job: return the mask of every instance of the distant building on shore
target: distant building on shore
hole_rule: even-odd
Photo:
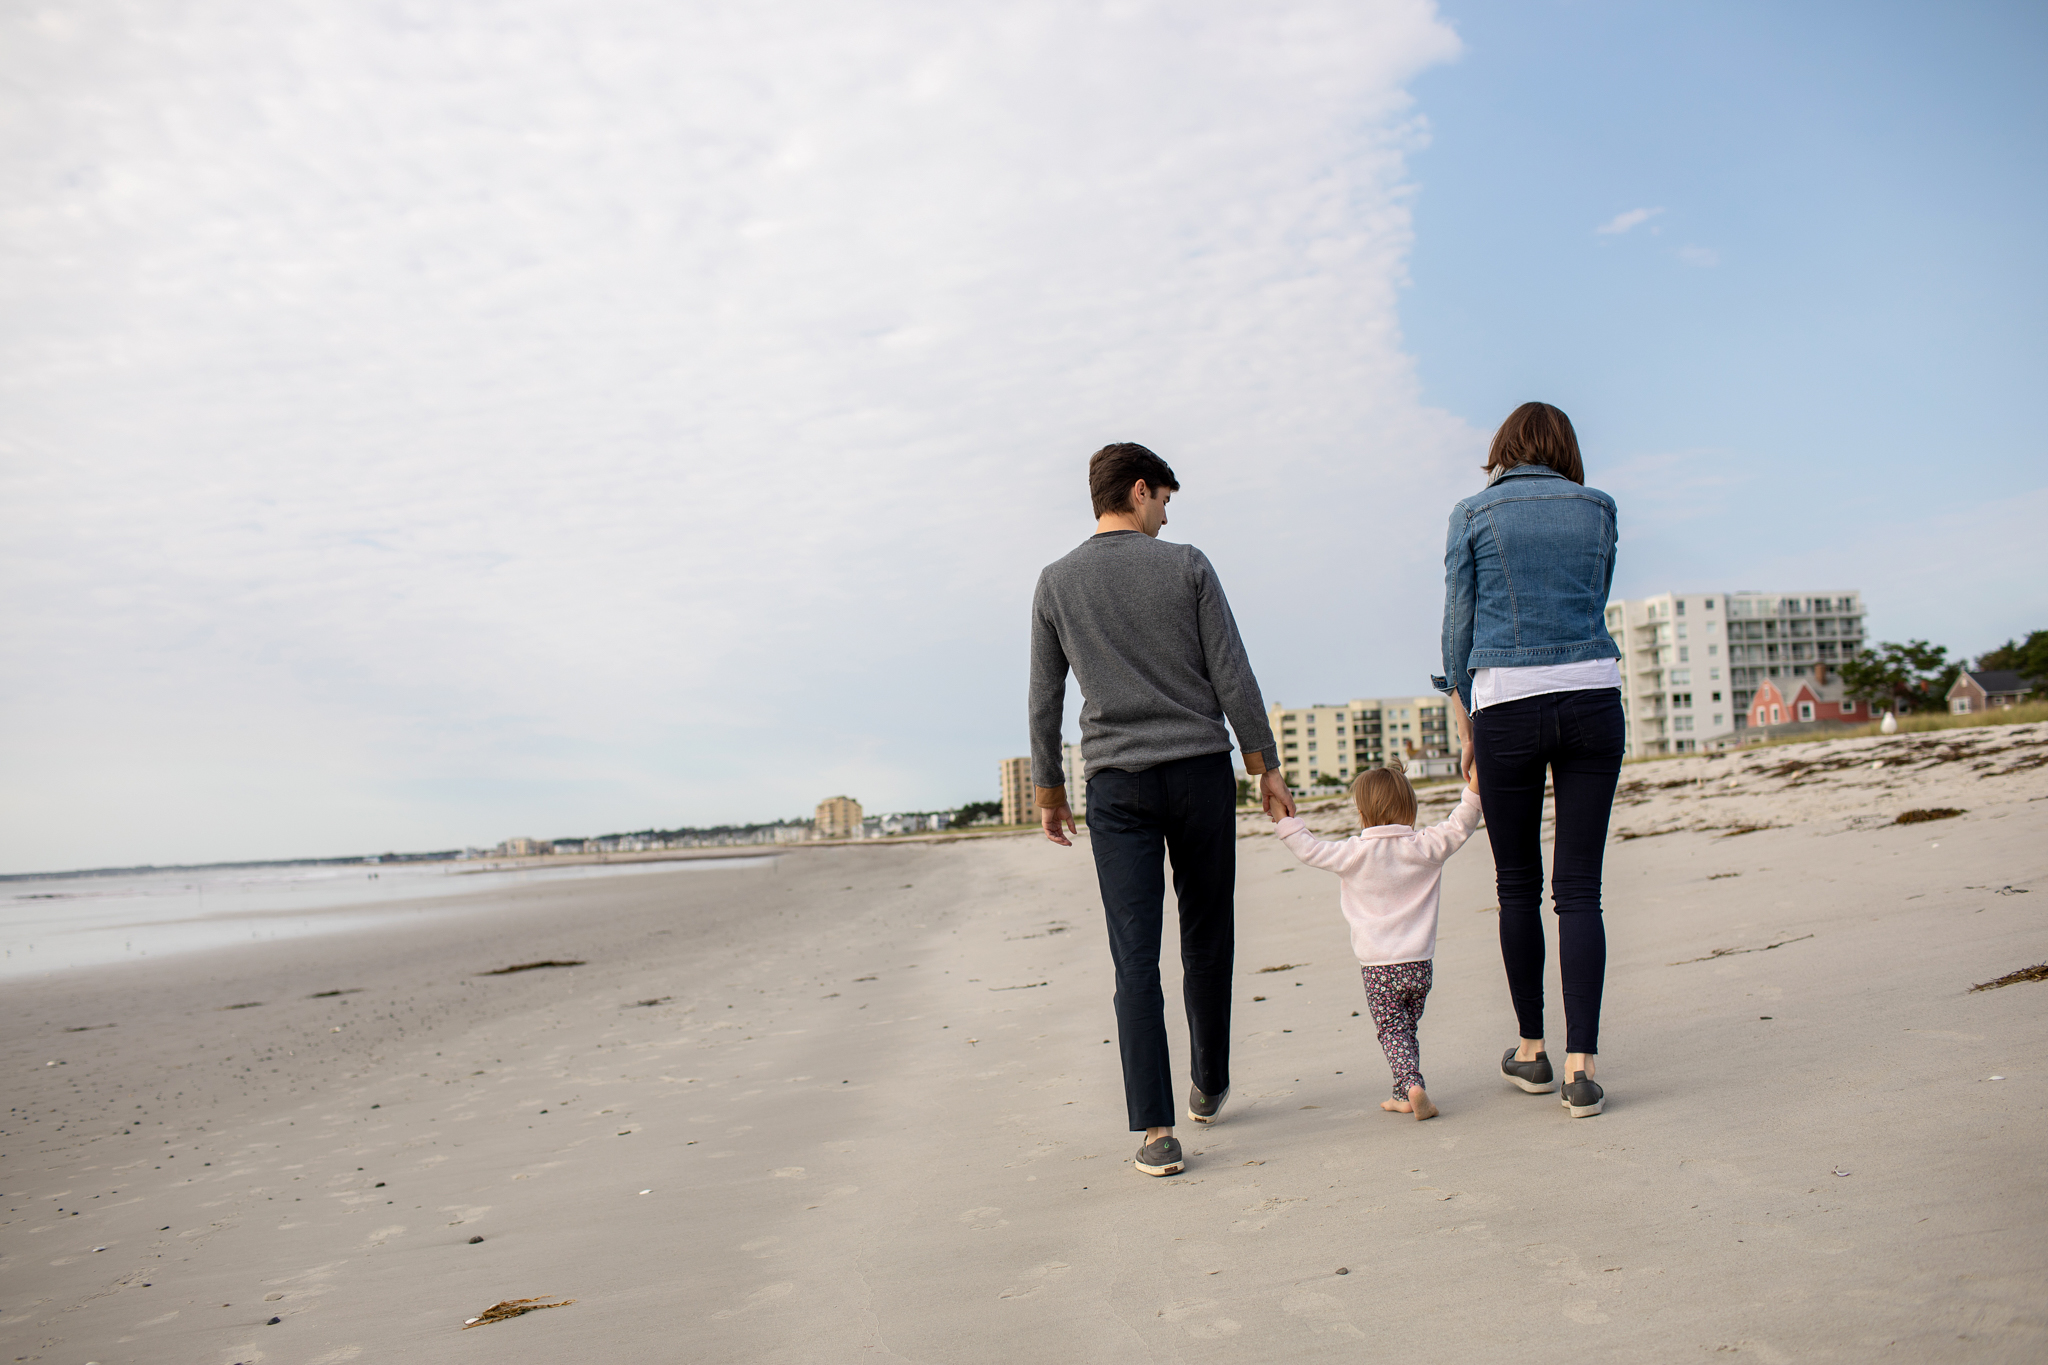
[[[859,802],[849,797],[842,795],[826,799],[818,805],[815,818],[816,836],[821,839],[845,839],[862,837],[864,824],[863,811]]]
[[[1858,591],[1837,589],[1822,593],[1793,595],[1756,592],[1665,593],[1651,598],[1610,600],[1605,625],[1620,649],[1628,755],[1635,757],[1720,750],[1739,745],[1753,718],[1752,705],[1761,684],[1776,680],[1780,707],[1803,680],[1815,683],[1816,716],[1824,699],[1818,691],[1840,665],[1864,647],[1864,608]]]
[[[1433,693],[1419,696],[1383,698],[1356,698],[1343,704],[1323,703],[1302,707],[1270,706],[1268,718],[1280,750],[1282,770],[1290,787],[1303,790],[1319,786],[1348,784],[1363,769],[1384,765],[1390,756],[1398,756],[1411,780],[1455,776],[1460,770],[1461,746],[1446,696]]]
[[[999,764],[999,798],[1001,805],[1001,821],[1006,825],[1022,824],[1036,819],[1035,787],[1033,781],[1029,756],[1003,759]]]
[[[513,837],[504,841],[495,851],[500,856],[520,857],[541,855],[550,851],[551,846],[529,837]]]
[[[999,764],[999,796],[1002,806],[1002,821],[1005,825],[1036,824],[1040,819],[1036,802],[1036,790],[1029,756],[1001,760]],[[1062,744],[1062,760],[1070,809],[1078,820],[1086,816],[1086,789],[1085,770],[1080,744]]]
[[[1864,725],[1879,719],[1867,701],[1848,698],[1843,681],[1825,664],[1815,664],[1810,677],[1775,680],[1767,678],[1753,691],[1745,724],[1745,738],[1757,743],[1770,736],[1821,730],[1831,725]]]
[[[904,812],[872,818],[880,836],[894,836],[943,831],[949,827],[953,812]]]
[[[2015,706],[2025,701],[2032,689],[2031,684],[2016,671],[1966,671],[1959,675],[1946,696],[1951,714],[1968,714]]]

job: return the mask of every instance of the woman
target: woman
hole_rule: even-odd
[[[1566,1029],[1564,1104],[1573,1118],[1600,1114],[1605,1095],[1594,1079],[1606,951],[1600,896],[1603,852],[1624,746],[1618,647],[1604,627],[1617,538],[1615,502],[1586,486],[1577,438],[1565,413],[1545,403],[1526,403],[1513,412],[1492,439],[1486,489],[1458,503],[1450,518],[1442,647],[1445,672],[1433,684],[1453,697],[1468,778],[1474,763],[1497,873],[1500,942],[1521,1042],[1503,1056],[1502,1074],[1525,1092],[1548,1093],[1554,1084],[1544,1036],[1541,826],[1548,769],[1555,798],[1555,860],[1551,896],[1556,910]]]

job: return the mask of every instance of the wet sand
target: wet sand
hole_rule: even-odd
[[[2048,726],[1820,745],[1630,767],[1608,862],[1609,980],[1601,1068],[1609,1112],[1582,1121],[1499,1080],[1496,1061],[1515,1033],[1500,977],[1485,838],[1452,860],[1422,1062],[1443,1115],[1424,1124],[1377,1109],[1388,1088],[1328,876],[1304,868],[1249,820],[1241,855],[1234,1093],[1214,1129],[1183,1126],[1188,1173],[1159,1181],[1132,1172],[1112,1035],[1108,965],[1088,854],[1022,838],[792,851],[767,868],[651,874],[485,893],[401,928],[259,944],[8,984],[0,1019],[10,1110],[0,1145],[0,1337],[8,1360],[326,1365],[353,1360],[1033,1361],[1677,1358],[2039,1360],[2048,1350],[2048,1184],[2039,1155],[2048,1112],[2048,982],[1970,994],[1969,986],[2048,958]],[[548,1294],[575,1304],[462,1331],[494,1301]],[[1965,814],[1921,825],[1890,824],[1903,808],[1962,807]],[[586,965],[478,975],[550,958]]]

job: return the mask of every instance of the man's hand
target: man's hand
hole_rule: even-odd
[[[1295,804],[1282,773],[1274,770],[1267,770],[1260,779],[1261,804],[1269,818],[1276,821],[1296,814]]]
[[[1041,807],[1042,827],[1048,840],[1059,845],[1070,847],[1072,842],[1066,835],[1078,832],[1070,807],[1064,804],[1054,807]],[[1066,832],[1062,834],[1062,825]]]

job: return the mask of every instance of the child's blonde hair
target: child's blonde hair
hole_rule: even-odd
[[[1418,802],[1414,789],[1406,777],[1401,759],[1394,757],[1385,766],[1362,771],[1354,781],[1352,795],[1363,826],[1367,828],[1395,824],[1412,826],[1417,818]]]

